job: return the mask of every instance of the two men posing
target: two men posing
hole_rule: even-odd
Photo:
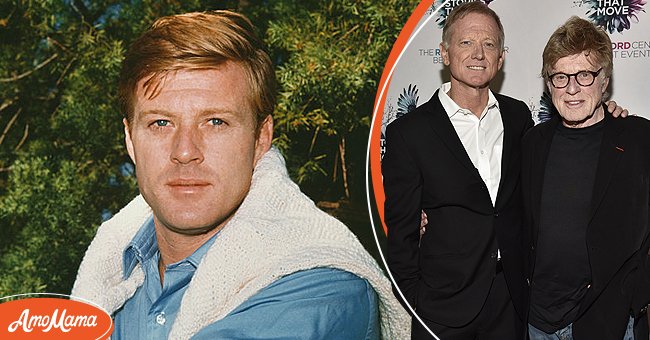
[[[503,64],[503,28],[497,15],[481,2],[471,2],[456,7],[448,17],[443,31],[442,56],[451,73],[451,82],[442,85],[429,102],[388,126],[386,151],[382,164],[386,197],[385,216],[388,229],[388,263],[392,275],[403,296],[430,330],[442,339],[525,339],[528,332],[532,339],[612,339],[631,337],[631,324],[647,322],[643,311],[650,299],[648,252],[650,172],[650,124],[642,118],[612,119],[605,114],[602,101],[612,70],[611,43],[607,35],[582,19],[572,19],[554,33],[545,49],[543,74],[559,115],[549,122],[533,128],[529,110],[523,102],[491,92],[488,85]],[[412,339],[431,338],[426,329],[414,320]],[[419,230],[421,210],[427,215],[428,225],[421,239]]]

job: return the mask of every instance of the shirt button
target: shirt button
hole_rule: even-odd
[[[484,155],[484,150],[481,150],[480,153],[482,155]]]
[[[164,325],[166,321],[165,313],[163,311],[156,316],[156,323],[158,323],[160,325]]]

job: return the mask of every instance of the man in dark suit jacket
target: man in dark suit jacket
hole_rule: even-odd
[[[443,85],[428,102],[388,126],[386,151],[382,164],[385,194],[385,219],[388,229],[388,263],[391,274],[405,299],[430,330],[443,339],[482,339],[517,340],[525,337],[524,319],[526,311],[527,285],[523,258],[522,213],[519,179],[521,162],[520,141],[525,131],[532,126],[531,114],[524,102],[490,92],[489,85],[503,63],[503,28],[497,15],[481,2],[471,2],[456,7],[447,18],[440,47],[445,65],[450,66],[451,82]],[[427,339],[431,336],[417,321],[413,321],[413,339]],[[430,226],[420,240],[419,226],[421,209],[427,214]]]
[[[579,340],[610,340],[632,339],[632,327],[636,320],[637,331],[647,328],[646,306],[650,300],[649,222],[650,214],[650,121],[636,117],[617,121],[606,115],[602,100],[612,73],[612,46],[608,34],[584,19],[573,17],[553,33],[544,51],[542,72],[558,115],[528,131],[523,142],[522,184],[530,249],[531,303],[529,321],[530,340],[565,338]],[[648,339],[648,335],[637,334],[635,339]]]

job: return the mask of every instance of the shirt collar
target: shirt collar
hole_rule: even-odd
[[[153,214],[142,226],[124,250],[123,257],[123,279],[127,279],[131,274],[133,270],[138,263],[142,263],[156,256],[157,259],[158,247],[153,218]],[[217,232],[194,252],[186,258],[169,266],[174,266],[186,262],[191,264],[195,268],[197,268],[202,258],[214,242],[217,236],[221,232]]]
[[[137,263],[142,263],[153,257],[158,250],[154,224],[153,215],[148,218],[124,250],[123,257],[123,278],[125,279],[130,276]]]
[[[442,84],[438,92],[438,96],[441,103],[450,118],[459,113],[466,114],[473,114],[468,110],[460,107],[447,93],[451,88],[451,82],[447,82]],[[499,103],[494,95],[491,90],[488,89],[488,102],[486,107],[484,111],[481,115],[481,117],[489,110],[495,107],[499,110]]]
[[[197,268],[204,255],[205,255],[212,245],[219,234],[221,232],[219,231],[198,248],[195,252],[185,259],[185,260],[178,262],[179,263],[186,261],[188,262],[194,266],[194,268]]]

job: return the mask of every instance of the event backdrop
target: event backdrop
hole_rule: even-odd
[[[548,101],[543,99],[544,85],[540,76],[542,51],[551,33],[573,15],[587,19],[606,29],[612,39],[614,58],[614,73],[609,87],[610,97],[634,114],[650,118],[650,75],[648,63],[650,59],[650,15],[646,12],[650,7],[645,0],[483,0],[500,16],[505,32],[505,60],[503,68],[491,86],[492,90],[527,102],[536,123],[543,119],[548,112]],[[398,117],[427,101],[443,82],[449,81],[449,75],[442,63],[439,46],[445,19],[454,6],[471,0],[436,0],[424,13],[411,36],[412,40],[397,63],[386,92],[383,110],[381,134],[381,153],[383,157],[384,145],[383,134],[386,125]],[[435,13],[438,7],[443,7]]]

